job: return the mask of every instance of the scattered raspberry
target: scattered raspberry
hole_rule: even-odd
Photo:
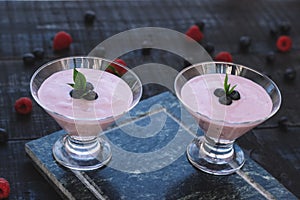
[[[32,102],[30,98],[26,97],[22,97],[18,99],[15,103],[14,107],[17,113],[24,115],[29,114],[32,110]]]
[[[223,51],[224,52],[220,52],[215,56],[214,60],[216,61],[227,62],[233,62],[233,60],[232,56],[229,52]]]
[[[10,191],[10,187],[9,183],[6,179],[2,178],[0,178],[0,199],[4,199],[8,198]]]
[[[121,76],[127,72],[127,70],[114,63],[112,63],[107,67],[106,71],[114,74],[120,77]],[[114,60],[114,62],[118,63],[124,66],[126,66],[126,64],[124,60],[117,58],[119,59]]]
[[[204,36],[200,29],[197,25],[194,25],[192,26],[187,30],[186,35],[198,42],[200,42],[203,38]]]
[[[280,52],[286,52],[290,50],[292,46],[292,39],[288,36],[280,36],[277,40],[276,44],[277,48]]]
[[[56,34],[53,41],[53,48],[56,52],[57,51],[63,50],[69,48],[71,43],[72,43],[73,39],[72,39],[71,35],[63,31],[61,31],[57,33]]]

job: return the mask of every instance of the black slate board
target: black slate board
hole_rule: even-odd
[[[194,122],[180,105],[176,98],[171,93],[166,92],[143,101],[126,116],[118,121],[116,125],[106,132],[105,137],[112,143],[113,157],[108,166],[98,170],[84,172],[66,169],[55,162],[52,156],[52,145],[65,131],[59,131],[39,139],[29,142],[25,146],[27,153],[40,171],[65,198],[70,199],[266,199],[297,199],[273,177],[247,156],[245,166],[235,174],[227,176],[216,176],[203,173],[192,166],[188,161],[185,154],[185,147],[194,136],[195,132],[202,134]],[[158,131],[140,133],[143,130],[155,130],[155,126]]]

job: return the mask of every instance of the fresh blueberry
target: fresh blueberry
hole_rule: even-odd
[[[279,26],[279,30],[281,35],[289,35],[290,33],[291,27],[290,23],[286,21],[281,21],[283,22],[280,22]]]
[[[86,82],[86,90],[88,91],[89,90],[93,90],[94,88],[93,84],[89,82]]]
[[[278,27],[273,24],[271,24],[270,31],[270,33],[271,37],[275,38],[276,37],[280,34],[279,33]]]
[[[251,45],[252,41],[252,39],[248,36],[241,36],[239,42],[240,50],[245,51],[247,51]]]
[[[8,134],[5,129],[1,128],[0,129],[0,145],[2,143],[6,143],[8,139]]]
[[[284,116],[280,117],[280,119],[278,121],[279,128],[284,129],[286,129],[289,123],[288,117]]]
[[[284,78],[289,81],[291,81],[295,79],[296,77],[296,70],[294,68],[290,68],[290,67],[286,69],[284,74]]]
[[[204,21],[200,21],[194,24],[197,26],[198,26],[198,28],[202,31],[203,31],[205,26],[205,22]]]
[[[27,53],[23,54],[23,61],[25,65],[31,65],[35,63],[35,56],[31,53]]]
[[[76,90],[74,89],[70,91],[70,96],[75,99],[79,99],[82,98],[83,94],[84,96],[85,91],[83,90]]]
[[[97,93],[93,91],[89,91],[86,95],[83,96],[84,99],[91,101],[92,100],[96,100],[98,98],[98,94]]]
[[[271,51],[267,53],[266,58],[267,63],[274,63],[275,57],[275,53],[272,51]]]
[[[239,100],[240,98],[240,93],[238,91],[234,90],[235,91],[231,91],[233,92],[229,95],[232,100]]]
[[[213,44],[208,42],[209,43],[205,43],[203,46],[206,51],[210,54],[213,54],[215,50],[215,48]]]
[[[224,105],[231,105],[232,104],[232,100],[229,96],[225,95],[224,95],[220,97],[219,98],[219,102]]]
[[[35,48],[33,51],[33,56],[34,54],[35,58],[39,59],[43,59],[44,55],[44,49],[42,48]]]
[[[89,11],[86,11],[84,16],[84,20],[86,24],[93,24],[96,17],[96,15],[94,11],[91,10],[87,10]]]
[[[220,97],[225,95],[225,93],[224,89],[220,88],[216,88],[218,89],[215,89],[214,94],[215,96]]]

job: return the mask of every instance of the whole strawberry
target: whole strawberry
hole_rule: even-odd
[[[198,42],[200,42],[204,37],[204,36],[199,27],[200,26],[194,25],[192,26],[187,30],[185,34],[189,37],[193,39]]]
[[[124,60],[117,58],[119,59],[114,60],[114,62],[116,63],[109,63],[111,64],[107,67],[106,71],[114,74],[120,77],[120,76],[124,75],[127,71],[126,69],[121,67],[117,64],[114,64],[117,63],[118,63],[124,66],[126,66],[126,64]]]
[[[232,56],[229,52],[225,51],[221,51],[223,52],[220,52],[216,55],[214,59],[215,61],[226,62],[233,62],[233,60]]]
[[[71,36],[71,35],[66,32],[62,31],[61,31],[57,33],[56,34],[53,40],[53,47],[54,51],[58,51],[62,50],[67,49],[69,48],[73,40]]]
[[[17,100],[16,101],[14,107],[17,113],[20,114],[25,115],[31,113],[32,109],[32,102],[30,98],[26,97],[22,97]]]
[[[283,36],[285,35],[281,36],[277,39],[277,40],[276,44],[277,48],[280,52],[286,52],[290,50],[292,46],[292,39],[288,36]]]
[[[9,197],[10,190],[10,186],[8,181],[6,179],[2,178],[0,178],[0,199],[5,199]]]

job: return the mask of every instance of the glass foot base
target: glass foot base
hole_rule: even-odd
[[[98,137],[93,140],[87,141],[83,141],[73,140],[69,135],[65,135],[56,141],[53,147],[53,155],[56,161],[62,165],[68,168],[76,170],[92,170],[97,169],[103,166],[109,162],[112,154],[109,143],[103,139]]]
[[[204,142],[204,137],[200,137],[195,139],[188,145],[187,150],[187,156],[190,162],[197,168],[207,173],[217,175],[226,175],[234,173],[242,167],[245,161],[244,154],[242,150],[238,145],[234,144],[233,147],[233,154],[230,158],[224,159],[213,157],[206,152],[204,152],[202,147]]]

